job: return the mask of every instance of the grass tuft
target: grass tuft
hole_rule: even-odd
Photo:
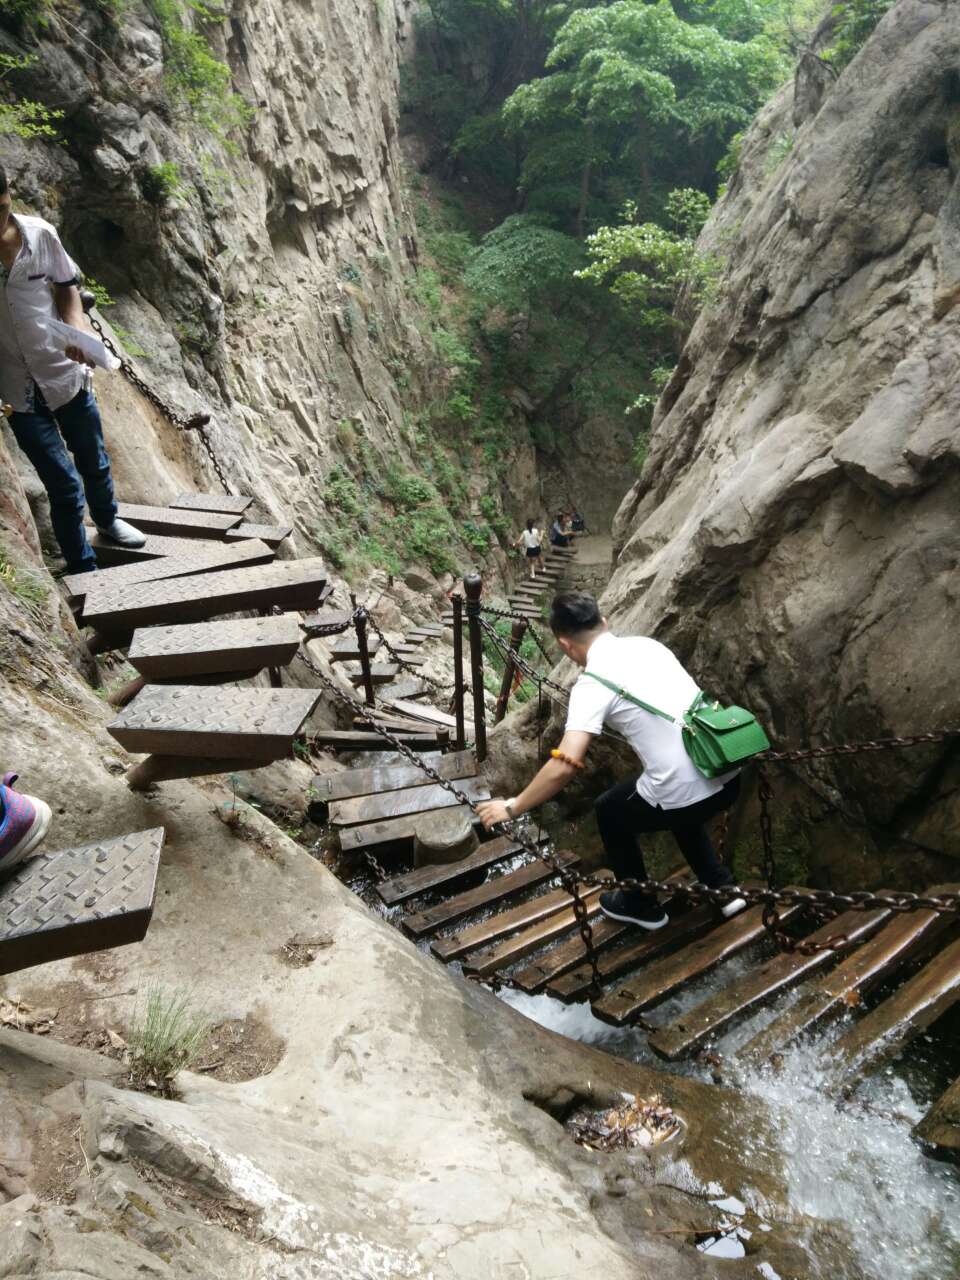
[[[131,1059],[131,1081],[136,1087],[153,1089],[169,1097],[173,1092],[173,1081],[178,1072],[189,1068],[199,1057],[213,1025],[205,1011],[196,1007],[191,992],[183,988],[165,989],[156,985],[148,988],[144,1009],[138,1011],[129,1036]]]

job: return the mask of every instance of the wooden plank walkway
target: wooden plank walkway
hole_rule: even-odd
[[[481,844],[475,852],[455,863],[432,865],[425,866],[387,879],[376,886],[377,893],[386,905],[392,906],[429,891],[455,886],[459,889],[463,876],[488,868],[520,851],[520,846],[505,837],[499,837]]]
[[[933,1105],[924,1117],[914,1128],[914,1136],[922,1142],[932,1154],[942,1158],[956,1160],[960,1159],[960,1078],[958,1078]]]
[[[399,843],[407,844],[413,840],[419,816],[419,813],[391,820],[344,828],[340,833],[341,848],[345,851],[362,848],[371,848],[381,845]],[[460,808],[478,822],[467,807],[452,805],[451,810],[456,811]],[[489,798],[489,793],[485,796],[479,796],[475,798]],[[487,791],[485,783],[481,790]]]
[[[960,999],[960,938],[944,949],[919,972],[833,1043],[829,1051],[832,1062],[847,1079],[855,1072],[860,1076],[875,1069],[884,1061],[894,1056]]]
[[[836,952],[822,951],[809,955],[798,953],[781,953],[684,1014],[671,1024],[656,1031],[649,1037],[649,1045],[661,1058],[675,1060],[688,1054],[710,1037],[717,1034],[738,1018],[799,982],[807,975],[836,961]],[[876,930],[890,915],[889,911],[876,910],[871,912],[851,911],[828,923],[809,936],[811,941],[821,942],[838,933],[845,933],[852,942],[863,939]]]
[[[393,764],[366,768],[353,769],[334,774],[316,776],[312,783],[315,799],[326,802],[384,793],[403,789],[430,785],[430,779],[417,766]],[[477,772],[477,759],[472,749],[445,755],[433,754],[421,758],[445,780],[475,776]]]
[[[409,935],[418,938],[426,936],[475,912],[497,903],[503,903],[528,889],[539,886],[556,874],[543,861],[537,860],[523,865],[515,870],[490,878],[478,887],[463,892],[445,900],[436,906],[407,914],[401,919],[401,926]],[[563,867],[573,867],[580,860],[575,854],[565,852],[556,856]]]
[[[385,821],[391,819],[451,807],[460,803],[452,794],[437,783],[402,789],[390,790],[377,794],[344,799],[332,802],[329,807],[329,821],[335,826],[349,826],[365,823]],[[458,779],[457,786],[472,799],[489,799],[489,788],[484,778],[473,776]]]
[[[464,972],[486,976],[526,958],[545,944],[566,934],[576,921],[572,907],[567,907],[509,939],[467,954],[461,961]],[[598,890],[594,889],[584,896],[588,920],[593,918],[599,913]]]
[[[345,752],[369,751],[382,752],[391,748],[378,733],[349,730],[319,730],[311,734],[311,740],[317,747],[328,747],[335,750]],[[424,731],[420,733],[400,733],[395,735],[402,744],[412,750],[429,752],[438,749],[438,736],[436,732],[431,732],[425,724]]]
[[[831,972],[812,985],[807,985],[794,1005],[740,1048],[737,1055],[742,1060],[758,1063],[783,1050],[800,1036],[859,1003],[861,996],[893,973],[919,949],[937,939],[948,926],[949,918],[930,911],[919,911],[896,915],[878,934],[840,962]],[[942,887],[931,891],[940,892]]]

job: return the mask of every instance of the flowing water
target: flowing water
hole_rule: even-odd
[[[725,1081],[768,1107],[777,1144],[783,1154],[790,1209],[823,1223],[835,1225],[849,1237],[865,1276],[873,1280],[960,1280],[960,1180],[954,1167],[927,1158],[911,1136],[911,1128],[960,1069],[960,1018],[946,1019],[899,1060],[863,1082],[851,1100],[843,1102],[830,1075],[828,1044],[846,1023],[842,1023],[786,1053],[782,1070],[725,1071]],[[547,997],[504,991],[501,998],[521,1013],[551,1030],[653,1068],[709,1080],[711,1069],[694,1061],[666,1064],[648,1049],[644,1032],[636,1028],[614,1028],[594,1018],[588,1005],[565,1006]],[[651,1013],[650,1022],[668,1022],[757,963],[757,955],[739,958]],[[792,994],[740,1024],[710,1047],[726,1058],[796,997]],[[731,1230],[706,1243],[704,1251],[718,1257],[744,1256],[737,1232],[737,1213],[730,1211]],[[758,1262],[758,1275],[777,1276],[771,1264]]]

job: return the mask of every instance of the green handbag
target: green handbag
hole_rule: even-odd
[[[684,712],[681,725],[684,746],[695,767],[708,778],[715,778],[743,764],[751,758],[769,749],[770,743],[763,729],[749,710],[736,706],[723,707],[719,702],[708,700],[702,691],[698,692],[689,708]],[[675,718],[643,701],[619,686],[593,672],[585,673],[632,703],[674,724],[679,723]]]

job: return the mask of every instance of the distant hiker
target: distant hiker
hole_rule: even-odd
[[[44,838],[51,819],[51,810],[44,801],[15,791],[13,785],[17,778],[15,773],[3,774],[0,784],[0,876],[4,875],[30,855]]]
[[[555,519],[550,529],[550,541],[552,546],[564,548],[569,546],[572,540],[570,535],[564,530],[565,517],[563,512],[557,512]]]
[[[583,533],[587,532],[585,520],[579,510],[575,508],[571,514],[571,528],[574,533]]]
[[[539,807],[562,790],[582,768],[592,738],[600,734],[605,723],[626,738],[643,764],[643,773],[601,794],[595,806],[599,830],[609,864],[618,880],[648,878],[637,834],[670,830],[699,883],[715,888],[735,883],[731,871],[718,860],[705,824],[734,803],[740,789],[737,769],[712,780],[700,773],[687,754],[678,725],[658,717],[593,677],[598,677],[678,718],[697,696],[698,686],[667,647],[648,637],[617,637],[610,632],[593,596],[572,592],[558,595],[552,603],[550,626],[562,651],[584,670],[571,691],[565,731],[558,750],[515,799],[486,801],[477,807],[486,829]],[[655,931],[669,922],[656,898],[636,890],[614,890],[599,895],[600,909],[607,917]],[[744,909],[745,899],[735,898],[720,909],[727,918]]]
[[[18,444],[35,468],[49,496],[53,529],[70,573],[96,570],[97,564],[84,529],[84,495],[100,534],[125,547],[141,547],[147,540],[142,533],[117,517],[110,463],[105,449],[99,412],[91,390],[91,374],[78,347],[65,347],[44,322],[55,318],[82,330],[86,325],[78,288],[78,267],[67,254],[54,227],[40,218],[13,214],[7,175],[0,167],[0,283],[4,299],[0,311],[0,398],[14,409],[8,420]]]
[[[526,521],[526,526],[519,536],[514,545],[518,547],[523,546],[529,567],[531,580],[535,577],[536,566],[539,562],[541,555],[543,533],[536,525],[535,519],[531,518]]]

